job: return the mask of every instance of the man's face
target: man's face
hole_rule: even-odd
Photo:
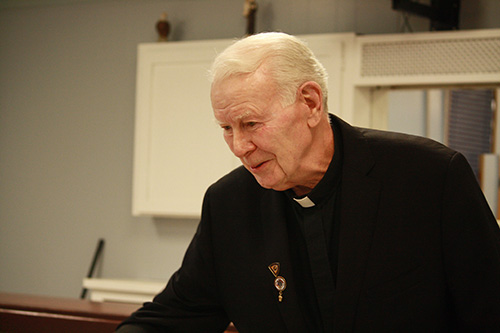
[[[262,187],[280,191],[304,185],[307,180],[304,176],[303,169],[312,140],[311,132],[307,120],[308,115],[307,105],[297,100],[294,104],[284,107],[280,104],[280,98],[273,83],[262,68],[253,74],[232,77],[213,84],[211,98],[215,117],[223,130],[225,140],[231,150],[241,161],[246,168],[251,172]]]

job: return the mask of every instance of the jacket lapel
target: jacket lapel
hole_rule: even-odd
[[[339,120],[342,131],[344,157],[342,175],[340,232],[339,237],[339,249],[336,302],[334,317],[335,331],[346,332],[353,330],[356,309],[363,284],[365,268],[371,245],[380,192],[380,184],[378,180],[369,177],[369,173],[375,163],[372,153],[361,131]]]
[[[274,277],[271,271],[269,271],[269,283],[275,293],[276,305],[279,309],[288,332],[306,332],[307,328],[300,310],[293,273],[288,242],[288,233],[286,223],[286,217],[285,196],[273,191],[267,191],[262,199],[261,206],[263,214],[264,225],[265,253],[265,261],[268,265],[275,262],[279,262],[280,266],[280,270],[279,275],[285,278],[287,284],[286,288],[283,292],[283,300],[279,303],[278,296],[278,290],[274,288]]]

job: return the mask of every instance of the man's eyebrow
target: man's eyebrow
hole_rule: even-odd
[[[234,121],[242,121],[251,116],[251,111],[247,111],[235,117],[231,117],[231,120]],[[216,124],[219,125],[223,125],[227,124],[227,122],[218,120],[219,119],[215,119]]]

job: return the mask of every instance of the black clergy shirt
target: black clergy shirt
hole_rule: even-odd
[[[292,190],[286,191],[288,198],[287,221],[292,262],[301,308],[310,327],[310,331],[319,332],[330,331],[333,326],[334,295],[336,276],[338,251],[339,209],[339,199],[342,158],[342,143],[340,130],[332,121],[332,128],[334,135],[334,156],[323,178],[307,196],[297,198]],[[311,232],[308,228],[308,223],[318,227]],[[296,199],[302,200],[302,205],[298,203]],[[322,247],[322,242],[326,248]]]

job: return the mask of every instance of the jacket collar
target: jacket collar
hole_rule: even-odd
[[[357,306],[364,281],[366,264],[371,246],[380,193],[380,184],[378,180],[370,177],[370,172],[376,163],[370,147],[362,131],[349,125],[335,116],[333,121],[337,121],[342,132],[344,153],[342,172],[342,187],[340,199],[341,214],[339,238],[339,250],[337,284],[336,306],[334,315],[335,330],[341,332],[352,331]]]

